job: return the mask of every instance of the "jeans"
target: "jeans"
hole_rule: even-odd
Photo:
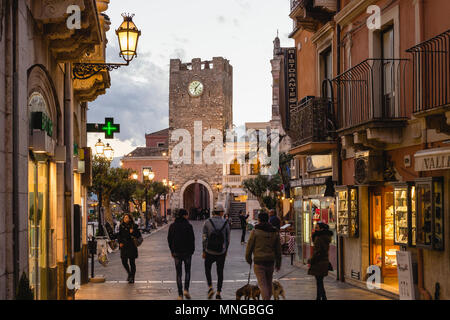
[[[182,267],[183,262],[184,262],[185,272],[185,281],[184,290],[189,291],[190,282],[191,274],[191,266],[192,256],[180,256],[174,258],[176,271],[177,284],[179,296],[183,296]]]
[[[218,280],[217,291],[221,292],[223,284],[223,273],[225,262],[226,254],[220,255],[212,255],[208,253],[206,253],[205,262],[205,270],[207,281],[209,287],[212,287],[212,278],[211,274],[212,264],[216,261],[217,273]]]
[[[272,295],[272,284],[274,269],[274,264],[261,265],[259,264],[254,264],[254,272],[256,276],[263,300],[270,300]]]
[[[246,231],[246,227],[243,227],[242,230],[241,243],[245,242]]]
[[[317,296],[316,300],[327,300],[326,294],[324,286],[324,277],[322,276],[316,276],[317,292]]]
[[[122,258],[122,263],[129,276],[133,278],[134,279],[136,272],[136,270],[135,259]],[[129,261],[129,266],[128,263],[128,259]]]

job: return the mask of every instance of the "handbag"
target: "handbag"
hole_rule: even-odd
[[[141,246],[143,242],[143,238],[141,234],[139,237],[136,237],[132,236],[132,238],[133,242],[136,247],[140,247]]]

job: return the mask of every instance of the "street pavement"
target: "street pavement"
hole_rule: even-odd
[[[95,262],[95,275],[105,277],[106,283],[90,283],[82,286],[76,295],[76,300],[170,300],[177,299],[176,275],[175,266],[168,247],[167,240],[168,225],[145,237],[144,242],[139,249],[139,257],[136,261],[137,270],[135,284],[128,284],[126,280],[127,275],[122,266],[119,251],[108,255],[109,263],[106,268]],[[249,265],[245,262],[245,246],[240,243],[241,230],[231,230],[231,242],[225,266],[222,296],[223,300],[234,300],[236,290],[246,284],[248,280]],[[304,269],[290,265],[290,256],[284,256],[281,271],[274,273],[274,279],[278,279],[284,288],[287,300],[315,300],[316,287],[314,278],[308,275]],[[191,282],[190,292],[193,300],[206,300],[208,288],[204,272],[204,261],[201,256],[202,252],[201,238],[203,221],[190,221],[193,225],[196,239],[196,250],[192,259]],[[354,287],[345,283],[338,282],[333,277],[326,277],[325,286],[329,300],[381,300],[386,299],[374,293]],[[216,290],[216,272],[213,264],[213,281]],[[256,285],[256,279],[252,271],[251,282]]]

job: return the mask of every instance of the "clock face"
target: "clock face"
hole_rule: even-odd
[[[192,81],[189,85],[188,91],[189,89],[189,94],[194,97],[198,97],[202,95],[204,88],[203,84],[199,81]]]

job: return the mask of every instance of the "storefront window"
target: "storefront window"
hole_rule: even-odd
[[[407,245],[408,243],[408,195],[407,197],[408,191],[408,187],[402,187],[400,188],[396,188],[394,192],[395,204],[394,211],[395,209],[395,228],[394,239],[396,244]]]
[[[349,237],[358,237],[359,233],[359,222],[358,199],[358,189],[351,187],[342,187],[337,189],[338,198],[337,196],[338,213],[337,215],[338,231],[337,229],[339,235]]]
[[[311,222],[311,214],[310,216],[311,208],[310,201],[308,200],[309,201],[304,201],[303,214],[303,224],[304,228],[303,233],[304,237],[303,238],[303,242],[306,244],[310,244],[311,232],[311,227],[312,229]]]
[[[431,184],[419,184],[417,187],[417,194],[418,222],[417,226],[418,230],[417,235],[417,243],[422,246],[432,246],[432,212],[431,189]]]
[[[30,284],[35,294],[35,299],[45,299],[48,286],[47,279],[48,257],[48,238],[49,234],[48,229],[48,176],[48,164],[45,162],[39,162],[29,161],[29,172],[28,176],[29,192],[29,199],[28,203],[29,215],[29,262]]]

